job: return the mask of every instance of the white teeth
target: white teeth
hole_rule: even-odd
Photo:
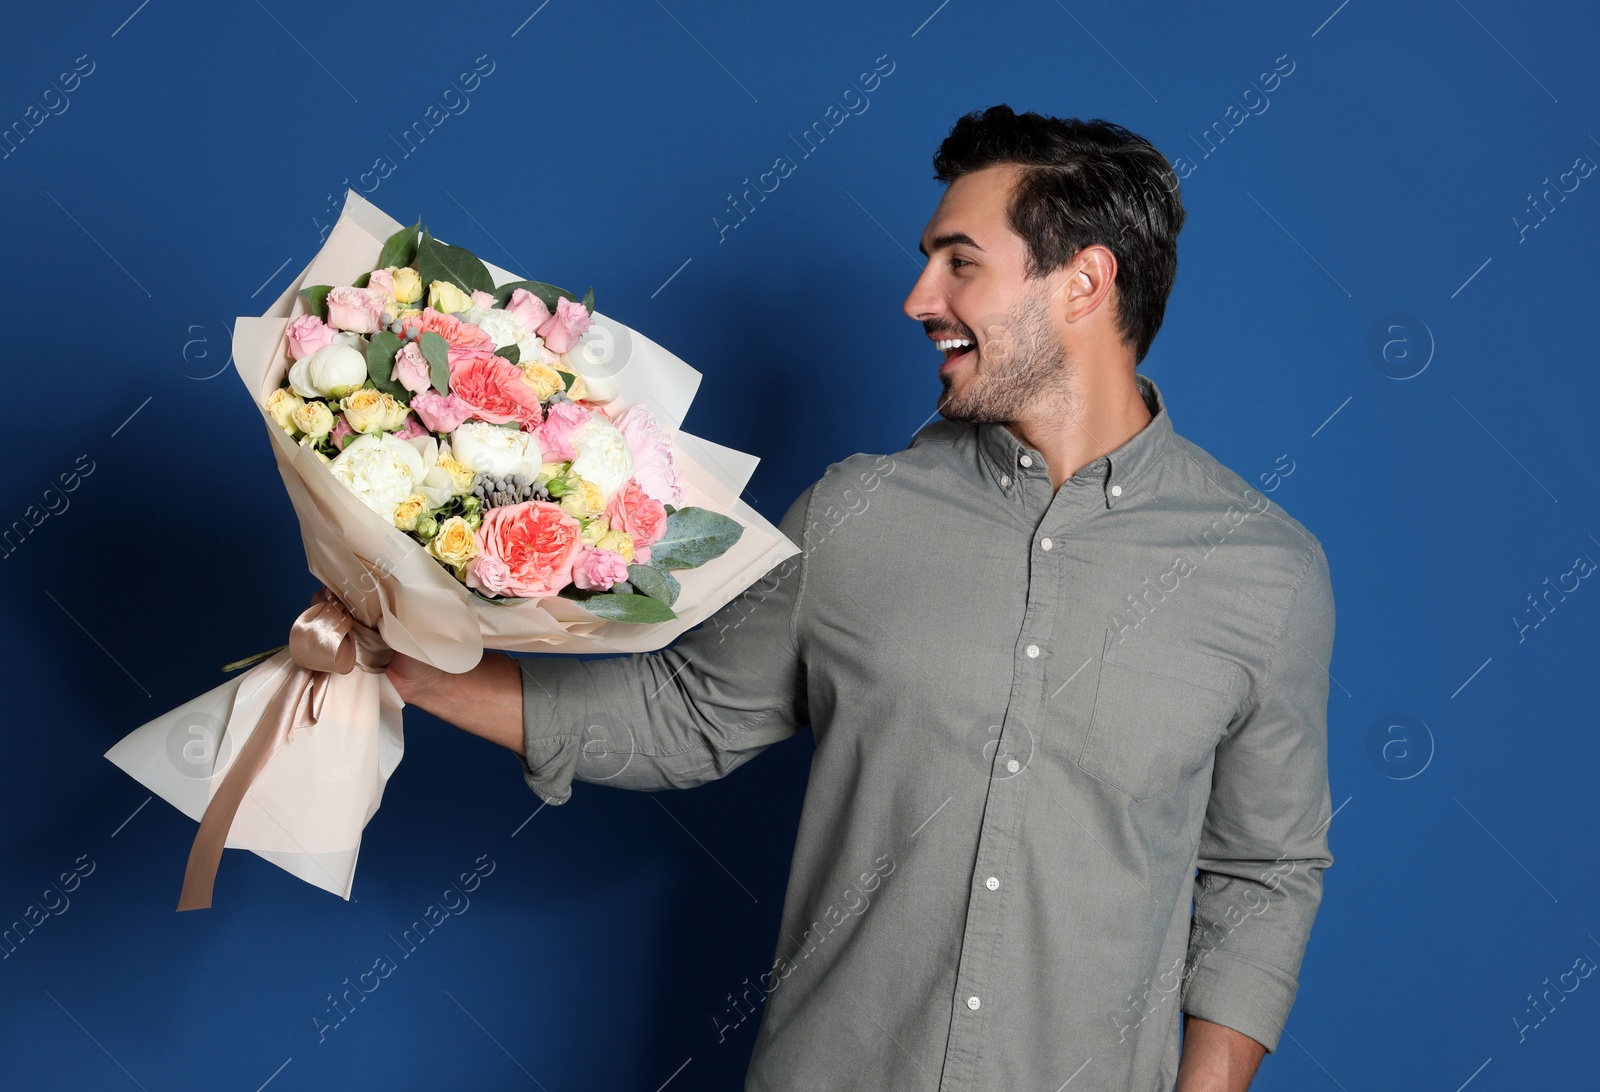
[[[955,339],[942,339],[935,342],[936,347],[941,351],[946,351],[958,347],[971,347],[972,343],[968,340],[963,338],[957,338]]]

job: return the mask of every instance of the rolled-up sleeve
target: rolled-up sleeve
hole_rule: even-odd
[[[664,650],[592,659],[550,655],[518,658],[523,674],[524,777],[529,787],[547,803],[560,804],[569,799],[573,780],[646,790],[690,787],[724,776],[765,748],[792,735],[807,724],[803,667],[794,628],[805,576],[805,536],[812,485],[794,501],[778,528],[803,551],[775,565],[757,582]]]
[[[1320,545],[1314,543],[1290,598],[1271,657],[1253,695],[1216,751],[1211,795],[1198,852],[1194,914],[1181,1007],[1188,1014],[1238,1030],[1274,1051],[1295,997],[1302,957],[1322,894],[1322,873],[1332,862],[1327,839],[1331,801],[1328,782],[1326,722],[1335,609],[1327,562]]]

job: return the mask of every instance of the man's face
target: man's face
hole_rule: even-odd
[[[924,232],[919,248],[930,259],[904,304],[905,313],[921,322],[944,359],[938,373],[943,387],[937,410],[950,420],[1005,422],[1017,420],[1029,404],[1045,393],[1066,397],[1072,366],[1051,310],[1062,274],[1030,279],[1026,275],[1027,247],[1007,221],[1007,206],[1019,168],[999,165],[962,176],[950,184]]]

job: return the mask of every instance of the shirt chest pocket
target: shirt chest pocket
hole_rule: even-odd
[[[1077,764],[1090,775],[1138,801],[1173,797],[1183,776],[1203,766],[1230,723],[1237,708],[1241,671],[1232,661],[1185,646],[1137,636],[1120,641],[1111,638],[1101,662],[1093,712]]]

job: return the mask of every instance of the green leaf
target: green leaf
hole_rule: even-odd
[[[393,366],[395,357],[402,343],[398,336],[386,330],[373,334],[369,341],[366,353],[369,377],[375,388],[403,400],[409,399],[409,391],[393,380]]]
[[[563,381],[563,390],[570,390],[576,381],[578,377],[574,372],[561,369],[557,369],[558,373]]]
[[[670,606],[674,604],[682,586],[675,577],[652,564],[630,564],[628,567],[629,581],[638,592],[660,601]]]
[[[324,285],[318,285],[302,288],[299,294],[305,298],[308,304],[309,311],[325,322],[328,316],[326,304],[326,297],[332,291],[332,286]]]
[[[592,313],[593,309],[594,295],[592,285],[586,292],[581,302],[587,311]]]
[[[353,287],[361,288],[365,288],[369,285],[371,272],[361,274],[352,284]]]
[[[447,281],[469,293],[478,290],[494,292],[493,279],[486,266],[470,251],[439,242],[423,229],[416,256],[417,269],[425,289],[435,281]]]
[[[629,593],[602,593],[576,600],[587,610],[599,617],[611,621],[634,623],[648,623],[668,621],[677,617],[670,607],[656,599],[644,595]]]
[[[495,349],[495,355],[499,355],[508,360],[514,364],[520,363],[520,349],[515,343]]]
[[[417,250],[417,234],[421,225],[420,221],[397,232],[384,242],[378,261],[378,268],[410,266],[416,260]]]
[[[552,313],[556,310],[559,299],[564,298],[577,302],[577,297],[566,290],[543,282],[523,280],[507,283],[493,290],[496,306],[503,308],[507,305],[513,292],[519,288],[526,290],[543,301],[546,306]]]
[[[670,504],[663,504],[664,510],[668,516],[672,515],[677,510],[675,506]]]
[[[665,536],[651,546],[651,565],[663,570],[695,568],[720,555],[737,542],[743,531],[743,526],[731,518],[709,510],[692,506],[680,508],[669,515]]]
[[[441,395],[448,394],[449,369],[448,364],[448,342],[443,336],[431,331],[425,331],[420,335],[419,342],[420,350],[430,366],[430,379],[433,389]]]

